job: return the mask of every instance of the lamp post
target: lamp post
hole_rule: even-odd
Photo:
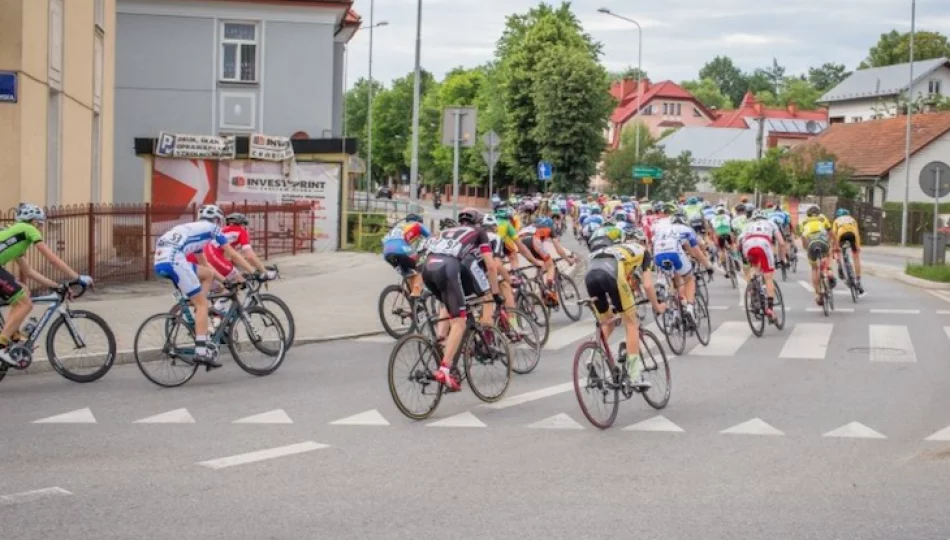
[[[372,131],[373,77],[372,73],[373,57],[373,43],[374,29],[380,27],[388,25],[388,21],[383,21],[374,24],[374,8],[375,0],[371,0],[370,5],[369,38],[368,84],[368,100],[367,123],[367,156],[366,189],[368,193],[371,189],[372,171]]]
[[[414,76],[412,123],[411,158],[410,169],[410,201],[417,202],[418,197],[419,139],[420,106],[421,94],[421,32],[422,10],[422,0],[417,0],[416,30]]]
[[[348,77],[349,49],[348,43],[344,43],[343,48],[343,58],[344,62],[343,77],[343,90],[344,94],[342,108],[343,108],[342,131],[343,148],[342,152],[345,153],[346,143],[346,139],[348,134],[346,89],[347,89]],[[388,21],[382,21],[373,26],[374,28],[388,25]],[[366,25],[361,25],[358,29],[365,29],[370,27]],[[369,87],[370,94],[372,91],[372,84]]]
[[[638,62],[637,85],[637,106],[636,117],[639,122],[641,112],[642,100],[642,72],[642,42],[643,35],[641,25],[634,19],[617,14],[604,7],[600,7],[597,12],[604,14],[620,19],[633,24],[638,28]],[[636,130],[635,141],[635,158],[639,164],[640,138],[640,130],[638,126],[635,126]]]
[[[912,132],[912,108],[914,77],[914,52],[916,9],[916,0],[911,0],[911,25],[909,49],[909,83],[907,93],[907,118],[905,144],[905,181],[902,214],[901,239],[901,246],[906,246],[907,238],[908,213],[909,197],[909,188],[911,175],[910,166],[911,155],[910,155]]]

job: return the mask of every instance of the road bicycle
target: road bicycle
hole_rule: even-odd
[[[220,346],[225,343],[236,364],[249,374],[257,376],[270,375],[280,367],[286,355],[286,336],[278,318],[265,308],[258,306],[246,307],[238,298],[237,291],[248,286],[244,283],[225,283],[226,293],[208,295],[208,301],[213,303],[217,299],[228,300],[227,312],[219,313],[222,323],[210,335],[207,346],[214,359],[219,355]],[[202,363],[195,360],[195,321],[187,299],[175,288],[174,296],[179,305],[175,313],[163,312],[148,317],[139,328],[134,339],[133,353],[138,366],[146,378],[157,385],[165,387],[176,387],[186,383],[193,377]],[[262,354],[261,365],[252,365],[249,355],[256,352]],[[167,377],[163,376],[164,371],[171,374]],[[240,335],[242,328],[247,336]],[[212,369],[210,365],[206,365],[206,370]]]
[[[784,329],[785,319],[785,307],[781,289],[773,278],[773,283],[775,294],[772,318],[767,317],[765,311],[767,307],[767,293],[764,278],[760,272],[755,271],[746,288],[744,301],[747,320],[754,335],[760,338],[763,334],[766,322],[773,325],[779,330]]]
[[[550,310],[539,295],[529,289],[525,276],[522,270],[515,270],[511,272],[511,278],[510,283],[512,287],[515,300],[515,304],[518,309],[529,315],[536,324],[541,334],[540,338],[542,347],[546,344],[550,333]]]
[[[557,263],[564,259],[556,258],[552,261],[555,266],[555,275],[553,287],[547,284],[542,270],[538,269],[533,277],[528,277],[524,268],[519,269],[514,272],[522,277],[526,286],[544,300],[547,307],[556,311],[563,309],[568,318],[573,321],[579,321],[582,314],[581,307],[576,303],[580,298],[580,293],[573,279],[565,274],[557,267]]]
[[[493,313],[494,324],[505,336],[508,340],[513,354],[512,363],[512,371],[518,374],[528,374],[536,368],[540,361],[543,344],[541,331],[531,315],[518,308],[508,308],[504,306],[498,306]]]
[[[410,287],[407,278],[402,278],[400,283],[387,286],[381,291],[378,302],[378,313],[385,332],[395,339],[399,339],[404,336],[409,334],[416,330],[413,314],[414,310],[412,304]]]
[[[727,266],[726,271],[728,273],[733,289],[738,289],[738,277],[742,270],[742,264],[741,257],[738,250],[736,248],[732,248],[727,252],[726,261]]]
[[[445,393],[450,391],[435,379],[435,372],[439,370],[444,353],[443,341],[431,338],[438,335],[437,324],[449,318],[427,317],[419,323],[424,332],[405,335],[396,342],[390,355],[388,369],[388,379],[390,392],[397,407],[404,415],[415,420],[422,420],[432,415]],[[482,326],[475,318],[475,308],[483,302],[472,302],[466,301],[466,328],[458,349],[451,363],[451,373],[460,383],[467,381],[474,394],[483,402],[495,402],[503,397],[510,383],[513,361],[507,338],[498,328]],[[421,404],[408,403],[415,397]]]
[[[621,401],[627,400],[639,393],[652,408],[659,410],[665,408],[671,396],[671,374],[665,353],[657,337],[640,324],[639,329],[641,373],[645,381],[651,382],[651,389],[643,390],[634,389],[627,362],[618,362],[624,355],[627,343],[621,343],[616,357],[612,352],[604,329],[609,325],[618,326],[621,320],[620,315],[607,322],[597,321],[593,299],[581,300],[580,305],[589,307],[594,314],[596,331],[593,337],[578,346],[573,361],[573,379],[575,394],[583,414],[593,425],[601,429],[609,428],[615,421]],[[637,304],[649,302],[641,299]]]
[[[47,357],[54,370],[66,379],[81,383],[96,381],[102,377],[111,369],[116,357],[116,342],[114,334],[106,321],[94,313],[84,310],[71,309],[68,301],[81,297],[87,289],[76,281],[65,283],[49,294],[31,297],[33,304],[50,304],[40,318],[29,317],[19,334],[26,339],[9,343],[8,352],[17,365],[16,367],[0,362],[0,381],[5,377],[9,369],[24,370],[32,364],[41,334],[49,327],[45,341]],[[80,322],[91,323],[91,328],[86,330],[80,328]],[[94,336],[91,330],[101,331],[101,336]],[[5,325],[5,319],[0,315],[0,326]],[[73,293],[71,287],[80,287],[79,292]]]
[[[844,242],[841,248],[841,254],[842,262],[839,266],[839,276],[850,290],[851,298],[855,304],[860,296],[858,288],[851,256],[852,247],[850,242]]]
[[[710,340],[711,332],[711,323],[707,304],[701,300],[698,291],[694,305],[695,320],[687,314],[684,308],[684,302],[675,286],[673,264],[669,261],[665,261],[658,269],[658,274],[662,276],[663,286],[657,289],[658,300],[666,303],[666,310],[657,319],[658,325],[673,353],[677,355],[683,355],[687,338],[690,334],[695,334],[698,340],[703,346],[707,346]]]
[[[830,315],[830,312],[834,311],[834,294],[829,282],[831,278],[827,275],[829,267],[829,258],[823,255],[819,267],[819,280],[818,296],[823,299],[821,306],[823,313],[826,317]]]

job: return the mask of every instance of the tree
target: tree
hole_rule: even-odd
[[[747,90],[755,95],[764,92],[770,92],[774,96],[774,88],[768,74],[763,69],[758,69],[746,78],[747,86]]]
[[[701,102],[709,108],[714,108],[719,110],[730,109],[734,106],[729,97],[724,94],[720,89],[715,80],[708,78],[697,81],[685,81],[681,83],[681,86],[688,91]]]
[[[635,67],[629,66],[624,70],[617,72],[612,72],[608,73],[608,78],[611,83],[618,82],[624,80],[638,80],[638,78],[647,79],[649,78],[647,72]]]
[[[881,35],[878,42],[870,49],[867,58],[860,64],[859,69],[865,69],[871,67],[879,67],[909,62],[910,33],[899,33],[896,29],[892,31]],[[947,37],[938,32],[920,31],[915,33],[914,44],[914,60],[919,61],[950,56],[950,44]]]
[[[775,107],[780,105],[781,103],[778,97],[769,90],[760,91],[755,94],[755,100],[767,107]]]
[[[839,84],[852,73],[846,70],[844,64],[826,63],[821,66],[816,68],[809,68],[808,75],[808,79],[812,86],[820,92],[824,93],[830,90]]]
[[[391,88],[382,92],[373,101],[373,144],[374,176],[385,175],[399,177],[403,174],[408,174],[409,164],[404,152],[407,145],[411,143],[411,129],[414,75],[410,73],[394,81]],[[431,73],[422,71],[421,88],[423,95],[434,82]]]
[[[724,94],[730,99],[732,103],[737,104],[741,102],[748,86],[746,78],[741,71],[728,56],[717,56],[711,61],[704,65],[699,72],[699,78],[704,79],[708,78],[713,80],[721,91]]]
[[[787,194],[796,197],[803,197],[809,195],[854,195],[854,188],[849,183],[853,175],[854,170],[845,164],[837,163],[834,176],[818,178],[815,174],[815,163],[821,161],[837,161],[836,156],[817,143],[813,142],[797,147],[782,157],[782,165],[786,172],[789,183]]]
[[[634,122],[626,126],[621,134],[619,147],[607,152],[603,160],[601,174],[608,180],[615,191],[628,194],[634,193],[636,188],[636,182],[632,177],[632,171],[634,166],[638,165],[635,146],[636,132],[640,130],[640,152],[643,157],[656,143],[648,127],[641,122]]]
[[[658,199],[673,199],[689,191],[695,191],[698,178],[692,166],[692,157],[690,151],[685,151],[675,158],[668,158],[660,150],[659,153],[664,159],[659,160],[659,165],[664,171],[663,177],[657,181],[651,188],[651,197]],[[652,156],[644,156],[649,160]]]
[[[765,68],[757,69],[753,72],[753,77],[756,77],[756,84],[760,80],[767,81],[768,85],[767,90],[771,91],[774,95],[780,94],[785,78],[785,68],[777,63],[777,59],[773,58],[773,62],[771,66]],[[756,89],[753,91],[760,91],[760,89]]]
[[[359,139],[359,155],[364,159],[366,158],[367,124],[367,113],[369,105],[369,92],[370,86],[368,80],[360,78],[345,95],[345,102],[346,112],[345,117],[347,136]],[[379,81],[374,80],[372,86],[375,97],[385,89]]]
[[[779,96],[779,102],[784,105],[791,103],[795,103],[800,109],[810,110],[819,108],[817,102],[822,96],[822,91],[814,87],[812,83],[806,80],[799,78],[790,78],[785,81],[781,94]]]
[[[711,175],[711,183],[719,190],[725,192],[751,192],[755,189],[751,170],[754,162],[749,160],[734,160],[726,162],[718,168],[712,170]]]

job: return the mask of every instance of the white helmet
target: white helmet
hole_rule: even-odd
[[[482,220],[482,226],[487,227],[495,227],[498,223],[496,217],[492,214],[485,214]]]
[[[206,220],[219,222],[223,221],[225,217],[221,209],[215,205],[204,205],[199,209],[198,216],[200,220]]]
[[[15,218],[17,222],[26,222],[36,220],[42,222],[46,220],[46,215],[43,209],[36,205],[28,203],[21,203],[17,208]]]

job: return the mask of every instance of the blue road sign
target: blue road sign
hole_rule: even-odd
[[[0,72],[0,102],[11,103],[16,103],[18,99],[17,92],[17,73],[13,72]]]
[[[540,161],[538,164],[538,179],[542,181],[550,181],[553,176],[553,166],[550,162]]]
[[[816,162],[815,167],[815,174],[822,176],[830,176],[834,175],[835,169],[835,163],[832,161],[828,161],[824,162]]]

